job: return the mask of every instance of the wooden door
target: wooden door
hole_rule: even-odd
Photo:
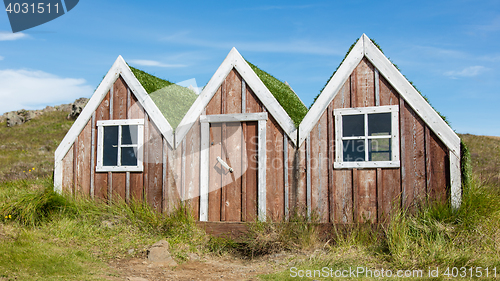
[[[258,130],[258,122],[230,122],[226,123],[211,123],[209,133],[210,146],[209,159],[209,185],[208,208],[208,221],[243,221],[254,220],[257,216],[257,185],[258,181],[257,176],[258,161],[257,154],[258,140],[257,136]],[[224,162],[232,171],[223,165]]]

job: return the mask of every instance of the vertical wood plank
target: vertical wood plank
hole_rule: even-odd
[[[128,92],[126,84],[122,77],[120,76],[115,82],[113,86],[113,113],[112,115],[114,120],[119,119],[126,119],[127,117],[127,113],[128,109],[127,104],[127,96]]]
[[[223,182],[226,190],[225,213],[226,211],[225,220],[228,221],[241,221],[242,199],[242,186],[241,182],[242,166],[242,158],[241,160],[242,152],[242,130],[241,123],[237,122],[226,123],[226,132],[227,134],[223,144],[223,150],[225,150],[226,162],[233,170],[232,174],[227,169],[223,169]]]
[[[374,223],[377,222],[377,170],[373,169],[361,169],[356,171],[357,176],[357,180],[353,180],[356,183],[355,188],[357,187],[356,197],[357,207],[357,222],[362,223],[366,222],[370,222]]]
[[[241,173],[241,221],[246,221],[247,213],[246,209],[247,207],[247,191],[246,193],[247,185],[247,170],[249,167],[248,163],[247,148],[246,140],[247,132],[247,122],[242,122],[242,132],[241,147],[242,145],[241,154],[241,166],[242,164]],[[246,103],[243,98],[245,95],[243,93],[242,98],[242,111],[245,112]],[[244,89],[245,83],[243,79],[242,84],[242,92],[245,93]]]
[[[101,199],[105,200],[109,197],[107,195],[108,183],[108,177],[107,173],[99,172],[94,173],[94,196]],[[109,109],[110,105],[109,101],[110,97],[110,93],[108,93],[102,101],[98,107],[95,112],[95,117],[94,129],[97,129],[96,125],[97,121],[102,120],[109,120],[110,118],[109,114],[111,109]],[[97,159],[97,134],[95,134],[94,139],[94,158]],[[96,166],[97,161],[95,161],[93,169],[94,171]]]
[[[335,197],[334,176],[334,167],[335,147],[334,145],[335,141],[334,124],[333,103],[331,103],[328,108],[328,115],[327,119],[328,125],[328,133],[326,138],[328,142],[328,167],[327,165],[328,173],[328,195],[329,205],[328,203],[329,209],[329,222],[335,222],[335,217],[334,200],[338,199]]]
[[[78,147],[76,156],[77,166],[77,186],[77,193],[79,193],[86,196],[90,195],[90,180],[91,174],[90,170],[91,164],[91,148],[92,142],[91,138],[92,134],[92,120],[89,120],[77,139],[77,145]]]
[[[379,73],[378,69],[374,68],[374,74],[375,92],[375,106],[380,106],[380,87],[379,83],[380,83],[379,77]]]
[[[359,190],[358,185],[359,187],[359,182],[358,169],[352,169],[352,204],[353,222],[359,222]]]
[[[112,175],[112,184],[113,200],[125,200],[126,196],[126,173],[124,172],[113,172]]]
[[[187,193],[187,204],[191,210],[193,217],[197,219],[199,215],[199,183],[200,179],[199,175],[200,171],[200,142],[201,138],[200,129],[200,123],[198,119],[188,133],[185,138],[186,142],[185,163],[185,178],[186,182],[185,186]]]
[[[312,195],[311,184],[312,186],[311,179],[311,134],[309,134],[306,140],[306,166],[307,164],[306,173],[306,189],[307,211],[307,215],[309,219],[311,217],[312,199]]]
[[[226,90],[225,97],[225,114],[240,113],[242,112],[242,84],[240,75],[233,69],[228,75],[225,80],[225,92]]]
[[[336,223],[353,223],[353,183],[352,170],[343,169],[341,170],[334,170],[334,176],[335,196],[336,200],[334,202],[335,210],[334,208],[335,220]]]
[[[210,126],[208,122],[204,122],[200,124],[201,128],[200,159],[200,167],[199,165],[200,173],[200,193],[199,210],[200,208],[199,217],[200,221],[208,221],[208,204],[209,182],[209,177],[210,169],[213,169],[209,165],[209,161],[210,153],[209,155],[210,145]]]
[[[381,194],[379,198],[379,202],[381,202],[378,207],[379,218],[379,222],[383,223],[387,223],[391,217],[393,211],[401,207],[401,173],[400,169],[387,168],[385,169],[381,169],[381,183],[377,186],[379,194]]]
[[[448,149],[430,129],[426,126],[426,143],[427,177],[427,190],[431,201],[445,202],[450,194],[449,190],[447,188],[449,185],[449,169],[448,171],[449,164]]]
[[[261,145],[267,148],[265,152],[267,157],[266,166],[266,173],[268,176],[266,177],[267,215],[269,217],[274,221],[278,221],[283,218],[284,210],[284,203],[283,160],[283,134],[278,124],[270,114],[267,123],[267,131],[266,144]]]
[[[144,183],[144,179],[143,172],[130,172],[130,199],[136,201],[141,202],[143,201]],[[137,100],[135,96],[130,92],[130,89],[128,89],[129,95],[129,102],[128,100],[129,105],[127,115],[131,119],[145,119],[144,110]],[[145,149],[145,145],[144,146],[137,148],[142,150],[145,158],[145,154],[146,156]],[[147,141],[146,134],[144,132],[144,139],[146,143]],[[143,169],[145,170],[146,165]]]
[[[379,80],[380,104],[381,106],[392,105],[399,105],[399,95],[393,88],[389,83],[383,76],[379,76]]]
[[[221,199],[222,169],[216,158],[222,154],[221,142],[222,140],[222,124],[218,123],[213,123],[215,124],[210,124],[210,150],[209,165],[210,169],[209,176],[209,190],[208,203],[209,207],[208,214],[208,221],[220,221],[221,217]]]
[[[249,113],[253,113],[262,112],[262,107],[260,102],[257,97],[253,92],[250,87],[246,87],[246,112]]]
[[[95,192],[95,178],[96,156],[96,112],[93,112],[92,116],[91,125],[91,150],[90,155],[91,159],[90,172],[90,196],[93,200]]]
[[[221,199],[220,220],[225,222],[226,218],[226,202],[227,204],[226,197],[228,179],[224,176],[226,172],[225,168],[223,167],[219,164],[220,168],[221,180]],[[227,128],[226,123],[222,123],[221,147],[221,152],[220,157],[226,161],[227,161],[227,150],[225,146],[226,145],[227,137]],[[225,105],[225,98],[224,89],[223,92],[222,99],[223,109]],[[230,162],[229,165],[231,164]]]
[[[399,109],[403,115],[404,123],[403,132],[405,140],[405,146],[401,148],[404,150],[404,158],[400,158],[404,163],[405,177],[403,182],[402,180],[404,199],[403,197],[404,207],[413,210],[415,206],[421,203],[425,198],[426,193],[425,186],[425,155],[424,132],[424,125],[422,121],[412,109],[405,103],[404,107]]]
[[[284,203],[285,219],[288,220],[289,218],[289,207],[290,209],[289,202],[289,178],[288,171],[289,173],[288,162],[288,147],[289,147],[287,134],[283,134],[283,155],[284,159],[283,160],[284,182]]]
[[[355,98],[353,103],[354,107],[364,107],[375,106],[375,97],[374,68],[372,64],[365,58],[358,63],[358,65],[354,71],[356,78]]]
[[[258,122],[246,122],[246,131],[245,138],[247,161],[248,166],[245,175],[246,182],[245,186],[246,196],[246,200],[244,200],[244,205],[246,205],[246,217],[243,219],[246,221],[255,221],[257,218],[257,196],[258,192],[257,188],[258,184]]]
[[[73,144],[62,161],[62,168],[63,176],[62,187],[64,192],[71,194],[72,192],[73,185],[74,179],[74,171],[73,167],[74,157],[74,144]]]
[[[162,168],[163,155],[162,157],[163,146],[162,137],[159,131],[153,122],[148,122],[149,139],[148,146],[148,182],[148,189],[147,198],[149,205],[159,212],[163,211],[162,210],[162,200],[163,202],[162,193],[163,189],[162,187],[163,177],[162,172],[163,166]]]
[[[259,161],[258,168],[258,219],[261,221],[266,221],[267,215],[266,211],[267,211],[266,201],[267,195],[267,190],[266,181],[267,177],[266,168],[267,156],[266,149],[267,145],[265,144],[267,139],[267,129],[266,120],[258,120],[258,159]]]
[[[143,180],[142,197],[144,201],[150,204],[149,199],[149,165],[150,159],[149,161],[150,139],[150,124],[149,126],[150,121],[149,117],[147,113],[148,112],[144,112],[144,133],[143,156],[144,157],[143,164],[143,174],[142,172]]]
[[[162,139],[162,212],[164,213],[168,213],[168,198],[169,200],[168,193],[168,180],[167,182],[168,174],[168,144],[165,138],[163,136]]]

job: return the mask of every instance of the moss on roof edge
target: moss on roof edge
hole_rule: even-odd
[[[285,111],[293,121],[297,128],[309,110],[307,108],[293,90],[287,85],[283,82],[266,72],[259,68],[255,65],[247,61],[249,65],[259,78],[273,95]]]
[[[404,77],[417,91],[426,101],[450,127],[451,127],[450,123],[445,116],[440,113],[430,102],[428,98],[424,95],[422,93],[415,85],[412,81],[407,78],[401,71],[399,67],[388,57],[389,60]],[[312,104],[309,106],[309,110],[311,108],[321,94],[325,88],[327,84],[328,84],[347,57],[358,41],[359,37],[349,48],[346,54],[343,59],[327,81],[326,83],[314,99]],[[383,50],[380,46],[375,40],[370,38],[370,39],[375,46],[384,54]]]
[[[139,69],[129,66],[134,75],[147,92],[162,114],[172,127],[175,130],[183,118],[198,96],[191,90],[155,76]]]

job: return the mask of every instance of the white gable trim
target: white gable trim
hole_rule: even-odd
[[[449,148],[452,153],[459,157],[460,155],[460,139],[455,133],[429,104],[385,56],[372,42],[365,34],[363,34],[320,95],[303,120],[299,127],[299,147],[303,142],[308,134],[316,124],[328,106],[335,97],[342,86],[364,56],[377,68],[379,72],[394,88],[440,139]]]
[[[173,132],[172,128],[161,112],[134,75],[122,57],[119,55],[115,62],[102,81],[83,110],[70,129],[58,147],[55,152],[54,188],[54,191],[62,192],[62,164],[61,162],[84,128],[112,86],[121,74],[122,77],[137,99],[139,103],[144,109],[170,145],[173,146]]]
[[[298,147],[300,147],[309,134],[312,129],[317,123],[331,102],[335,97],[341,88],[364,56],[363,45],[363,40],[359,39],[348,55],[339,67],[336,72],[327,84],[319,96],[302,121],[299,127],[299,134]]]
[[[255,94],[295,145],[297,140],[296,135],[296,129],[294,123],[272,94],[258,77],[248,64],[235,48],[234,46],[217,70],[184,117],[177,128],[175,134],[175,148],[180,144],[194,123],[201,114],[231,70],[235,68],[242,77],[245,82],[247,87],[250,87]]]

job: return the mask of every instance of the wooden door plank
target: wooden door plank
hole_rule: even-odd
[[[186,168],[185,173],[186,185],[185,183],[186,193],[187,205],[196,219],[199,215],[199,184],[200,176],[199,178],[200,162],[200,142],[201,138],[200,123],[198,119],[190,130],[186,136],[186,147],[185,158],[186,156],[185,165]]]
[[[430,200],[444,203],[450,194],[447,188],[449,185],[448,181],[449,175],[448,169],[449,165],[448,153],[448,149],[430,129],[426,126],[426,147],[427,169],[427,189]]]
[[[76,185],[77,189],[77,193],[88,196],[90,195],[90,180],[91,172],[90,174],[91,164],[91,148],[92,142],[91,138],[92,134],[91,132],[92,128],[92,120],[89,120],[77,139],[78,152],[76,158],[77,156],[77,183]]]
[[[246,221],[253,221],[257,220],[257,196],[258,174],[258,122],[246,122],[246,127],[245,142],[247,162],[248,166],[245,173],[246,183],[246,200],[243,202],[246,206],[246,217],[243,219]]]
[[[278,123],[270,115],[266,125],[267,129],[266,138],[267,142],[266,149],[266,194],[266,214],[274,221],[278,221],[282,219],[284,214],[284,185],[283,176],[284,178],[283,169],[283,134],[280,129]]]
[[[210,125],[210,148],[209,165],[210,169],[209,174],[209,196],[208,203],[209,201],[208,220],[211,221],[220,221],[221,213],[221,186],[222,182],[221,173],[222,173],[221,166],[217,161],[216,158],[222,154],[221,142],[222,138],[222,123],[215,123]]]
[[[334,205],[335,223],[353,223],[353,187],[352,170],[342,169],[338,169],[334,171],[335,200]]]
[[[242,141],[242,128],[241,123],[237,122],[226,123],[226,137],[223,143],[223,147],[226,163],[233,169],[232,173],[224,168],[223,171],[223,185],[226,191],[225,202],[222,203],[225,205],[225,221],[241,221],[242,190],[241,181],[242,168],[241,161],[242,149],[241,145]]]

